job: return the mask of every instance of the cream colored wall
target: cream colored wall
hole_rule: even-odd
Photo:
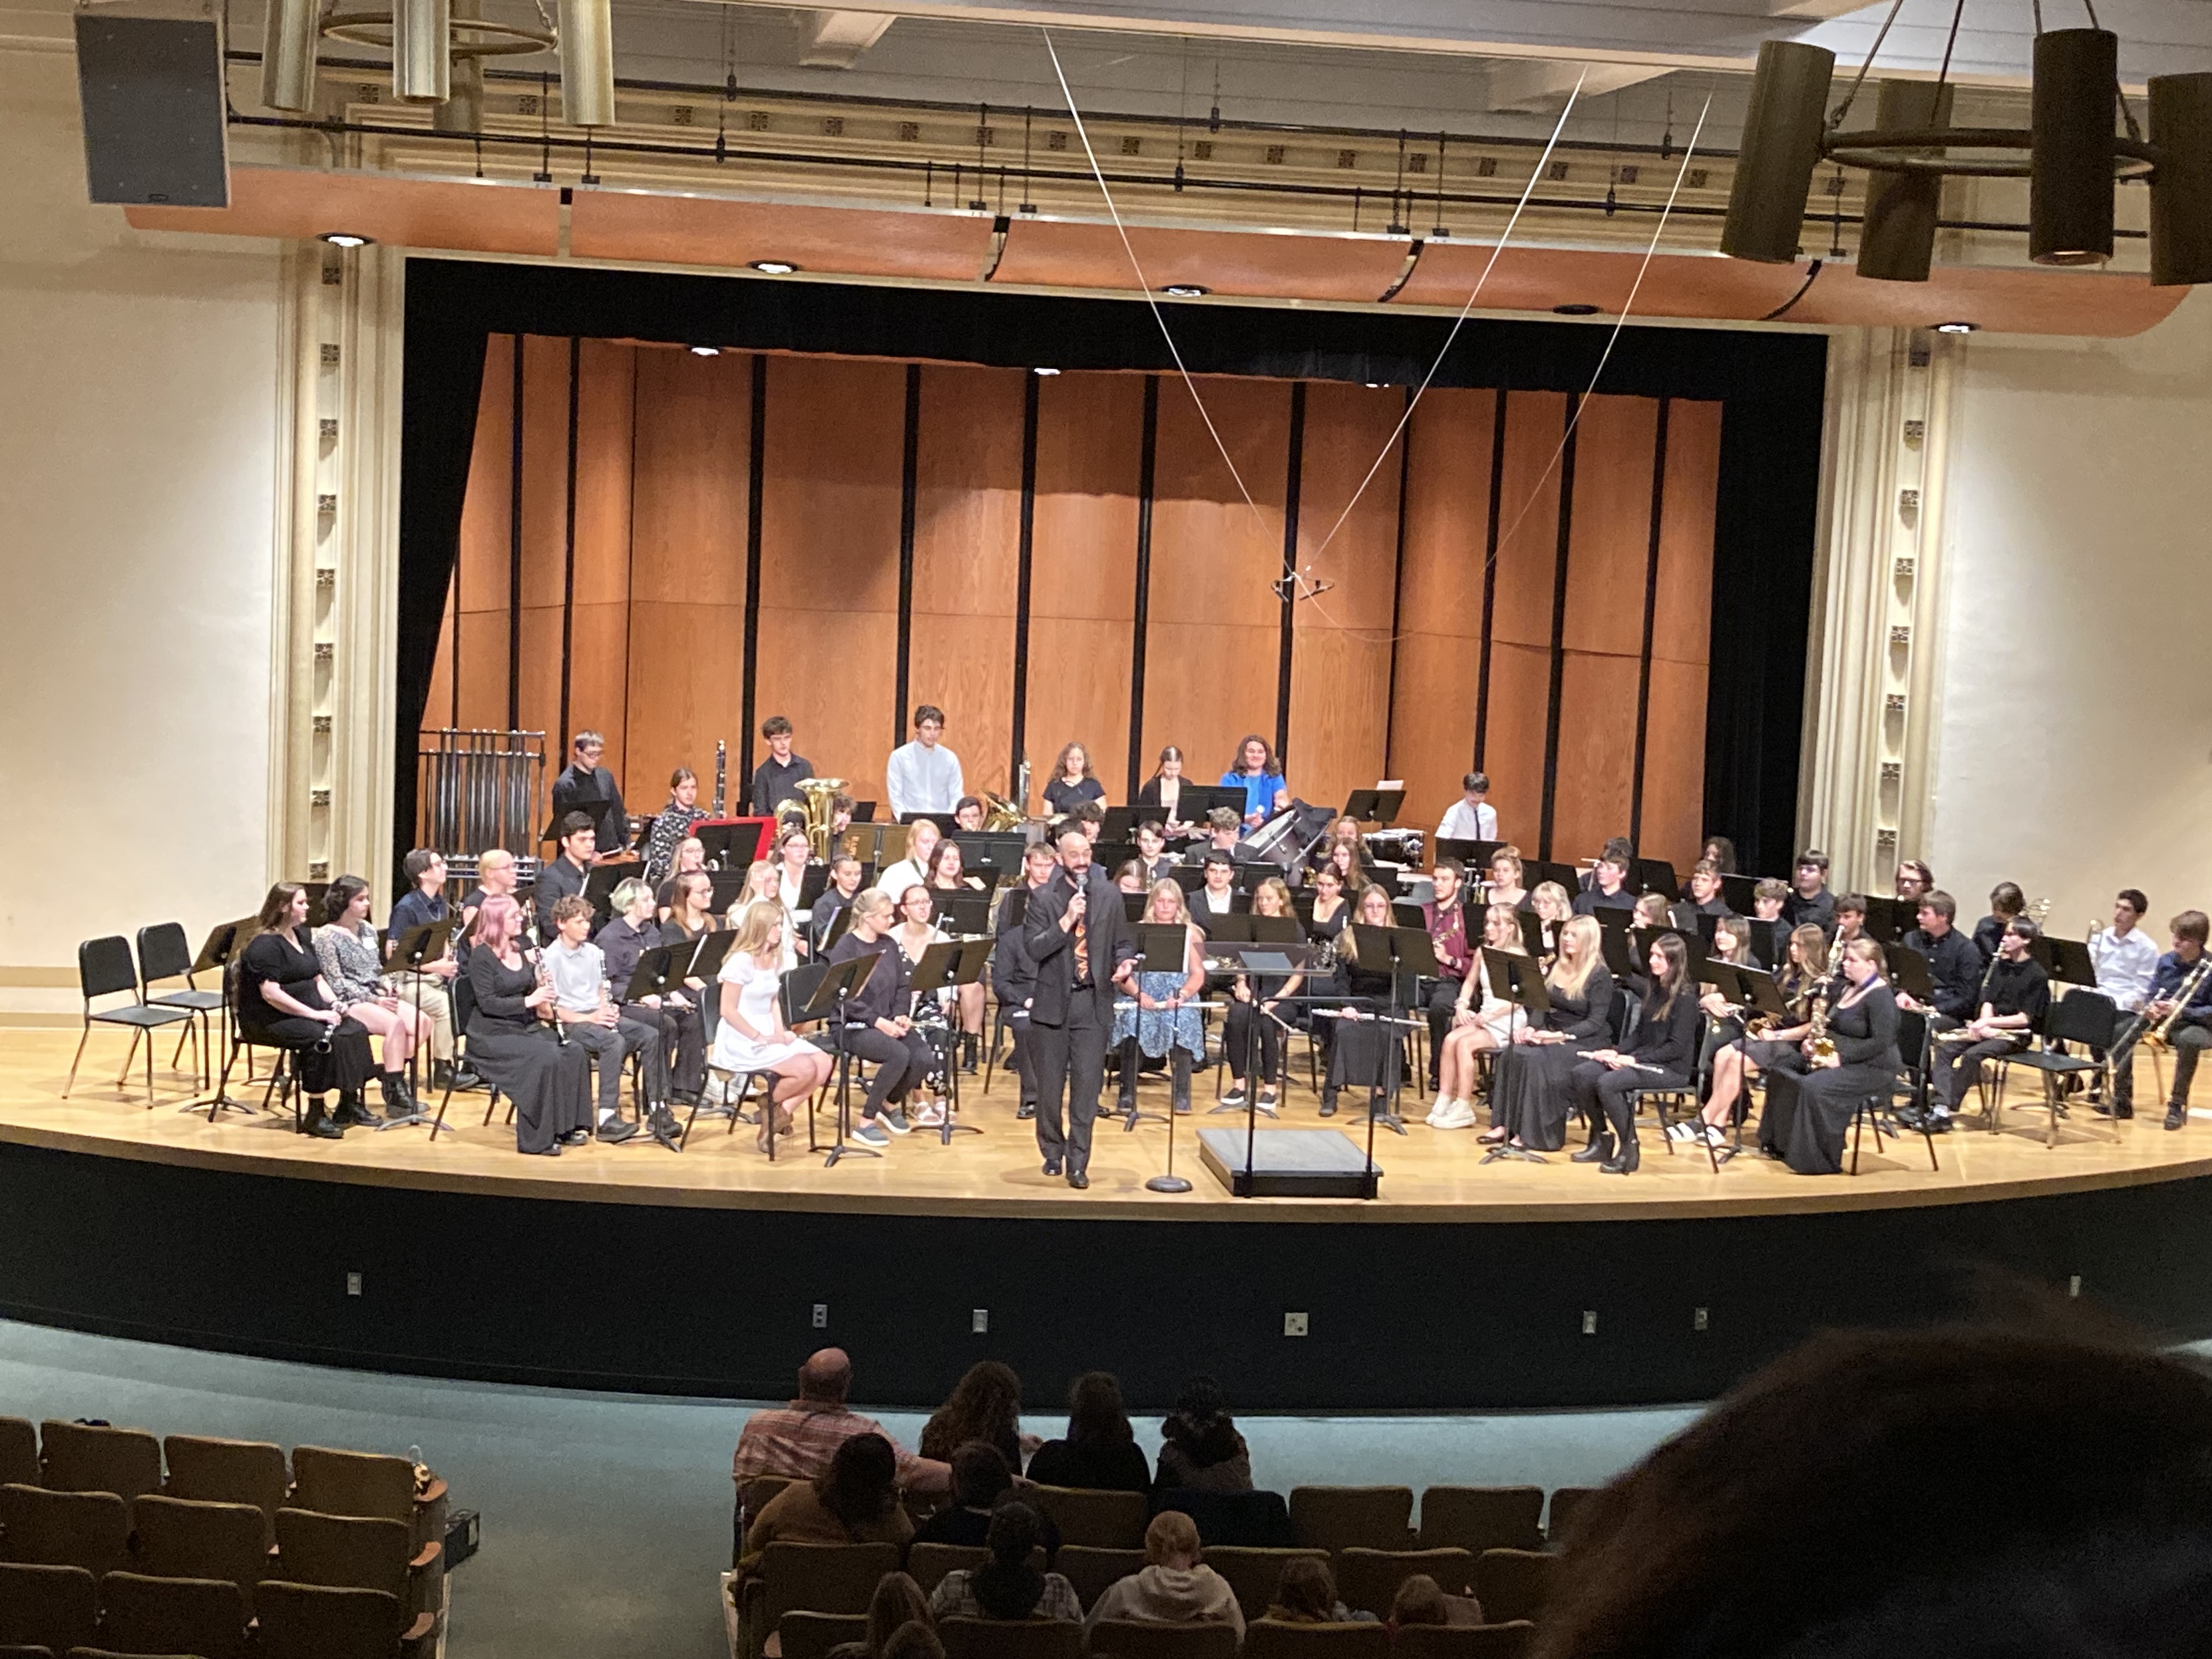
[[[2050,925],[2075,938],[2121,884],[2144,889],[2159,924],[2180,908],[2212,906],[2212,662],[2207,662],[2212,580],[2212,294],[2197,293],[2160,327],[2133,340],[2089,343],[1978,336],[1966,341],[1952,416],[1945,532],[1942,659],[1923,854],[1970,915],[1983,915],[1989,886],[2005,878],[2055,902]]]
[[[72,969],[78,940],[173,917],[194,933],[257,902],[266,881],[281,258],[274,244],[145,237],[128,229],[119,210],[87,204],[72,56],[0,46],[0,557],[8,600],[0,605],[0,1016],[75,1006],[75,990],[36,988],[37,970]]]

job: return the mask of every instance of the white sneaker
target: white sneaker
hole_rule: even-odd
[[[1470,1128],[1475,1126],[1476,1115],[1470,1103],[1463,1100],[1452,1099],[1440,1101],[1427,1120],[1431,1127],[1442,1130],[1453,1130]]]
[[[1689,1121],[1678,1121],[1668,1125],[1668,1136],[1672,1140],[1686,1142],[1699,1138],[1699,1131]]]
[[[1437,1127],[1439,1119],[1447,1110],[1452,1103],[1451,1097],[1439,1092],[1434,1098],[1431,1108],[1423,1121],[1430,1127]]]

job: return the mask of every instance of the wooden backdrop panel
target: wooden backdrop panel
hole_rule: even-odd
[[[1558,547],[1560,471],[1558,459],[1567,412],[1567,398],[1564,393],[1516,392],[1506,398],[1506,431],[1498,480],[1501,512],[1494,582],[1493,641],[1549,649],[1553,631]],[[1485,746],[1498,740],[1494,688],[1492,722]]]
[[[513,369],[516,341],[511,335],[489,336],[459,538],[455,580],[447,599],[453,624],[445,635],[445,669],[455,694],[442,704],[434,696],[426,706],[425,725],[495,729],[507,726],[508,605],[512,511]]]
[[[1658,411],[1657,399],[1600,395],[1583,399],[1575,435],[1576,458],[1563,642],[1567,650],[1605,653],[1636,659],[1641,653],[1644,593],[1649,561],[1654,451]],[[1633,731],[1633,684],[1628,715]]]
[[[1674,399],[1669,400],[1660,561],[1652,647],[1654,659],[1705,665],[1709,663],[1714,523],[1718,479],[1723,406],[1720,403]],[[1699,718],[1702,722],[1704,678],[1700,676]]]
[[[752,356],[730,353],[702,359],[682,350],[637,349],[635,408],[626,797],[641,810],[660,805],[659,788],[677,766],[690,766],[701,775],[702,804],[711,799],[713,746],[718,738],[727,744],[732,799],[741,799],[747,781],[737,774],[744,738],[743,636],[750,482]]]
[[[1035,789],[1041,789],[1054,757],[1070,740],[1085,743],[1110,800],[1124,796],[1132,690],[1133,619],[1143,446],[1144,377],[1126,374],[1069,374],[1044,379],[1039,387],[1025,728]],[[1042,804],[1033,789],[1031,808]]]
[[[1498,399],[1489,389],[1431,392],[1419,405],[1407,437],[1410,447],[1404,501],[1404,560],[1399,587],[1399,633],[1388,774],[1405,782],[1408,796],[1401,823],[1432,828],[1460,791],[1460,781],[1472,763],[1481,651],[1482,603]]]
[[[1392,434],[1405,413],[1402,391],[1319,381],[1308,388],[1304,434],[1298,543],[1299,569],[1329,586],[1325,593],[1296,604],[1290,726],[1295,751],[1289,759],[1294,782],[1304,799],[1319,805],[1342,805],[1352,789],[1371,786],[1386,773],[1390,688],[1390,637],[1397,557],[1401,455]]]
[[[523,357],[521,463],[519,492],[520,523],[520,647],[516,700],[520,729],[545,732],[548,762],[532,814],[542,825],[550,810],[550,786],[566,759],[569,733],[562,731],[563,605],[568,568],[568,474],[573,459],[568,415],[570,341],[526,335],[521,341]]]
[[[1562,675],[1560,732],[1556,764],[1553,857],[1565,862],[1595,855],[1608,837],[1629,833],[1633,795],[1633,761],[1639,657],[1570,651],[1565,653]]]
[[[576,420],[574,602],[567,669],[570,725],[599,729],[605,738],[605,766],[625,778],[628,715],[635,348],[601,340],[580,342]]]
[[[843,778],[860,799],[884,799],[884,763],[905,719],[895,708],[898,554],[904,430],[904,368],[895,363],[776,356],[769,360],[762,520],[762,578],[756,705],[762,717],[781,712],[795,722],[799,746],[820,775]]]
[[[1706,665],[1656,659],[1652,662],[1642,810],[1642,843],[1649,856],[1668,859],[1685,876],[1698,855],[1704,834],[1703,772],[1705,764],[1708,676]]]
[[[908,701],[935,703],[947,714],[950,744],[961,755],[968,789],[1007,793],[1013,694],[1016,599],[1018,578],[1025,390],[1030,376],[1023,371],[929,365],[921,368],[915,482]]]
[[[1550,661],[1548,650],[1501,641],[1493,643],[1490,686],[1490,733],[1484,769],[1492,781],[1490,801],[1498,810],[1501,837],[1517,844],[1525,857],[1538,857],[1545,758],[1545,728],[1549,692]]]
[[[1210,782],[1232,765],[1237,741],[1251,732],[1274,741],[1280,605],[1271,586],[1281,571],[1291,389],[1285,382],[1207,377],[1199,380],[1200,392],[1257,510],[1247,505],[1187,388],[1176,378],[1161,381],[1157,437],[1143,748],[1148,755],[1173,742],[1186,751],[1189,776]]]

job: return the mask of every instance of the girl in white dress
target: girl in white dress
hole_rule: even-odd
[[[750,906],[736,923],[737,937],[720,973],[720,1018],[711,1060],[717,1068],[732,1073],[766,1072],[777,1075],[770,1104],[763,1108],[757,1145],[766,1152],[775,1134],[792,1132],[793,1111],[789,1103],[823,1087],[830,1074],[831,1059],[826,1053],[797,1036],[783,1022],[779,1000],[785,921],[781,904],[768,901]]]

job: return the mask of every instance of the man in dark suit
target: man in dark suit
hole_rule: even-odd
[[[1030,896],[1022,941],[1037,975],[1030,1012],[1030,1041],[1036,1084],[1036,1133],[1047,1176],[1064,1174],[1070,1187],[1088,1188],[1087,1168],[1117,989],[1114,978],[1140,954],[1125,920],[1117,890],[1091,862],[1090,840],[1079,829],[1069,829],[1060,837],[1061,870]]]
[[[596,835],[595,862],[606,863],[627,856],[629,822],[621,792],[611,771],[600,763],[605,744],[599,732],[586,730],[574,734],[570,763],[556,778],[551,793],[551,811],[556,821],[576,811],[590,815]]]
[[[991,967],[993,988],[1000,1007],[1006,1013],[1012,1040],[1012,1063],[1019,1081],[1018,1120],[1030,1120],[1036,1117],[1036,1081],[1030,1022],[1037,974],[1027,954],[1024,933],[1030,899],[1059,874],[1055,854],[1048,844],[1040,842],[1025,848],[1023,878],[1001,901]]]

